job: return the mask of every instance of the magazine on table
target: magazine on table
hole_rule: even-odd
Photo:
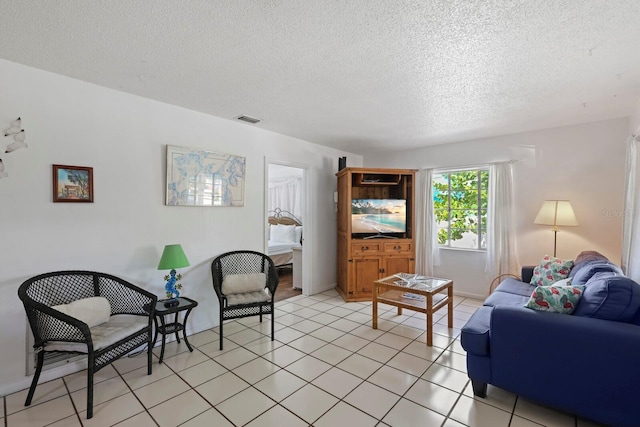
[[[433,278],[431,277],[416,274],[402,273],[398,273],[393,276],[402,280],[395,283],[410,288],[427,289],[431,289],[433,286]]]

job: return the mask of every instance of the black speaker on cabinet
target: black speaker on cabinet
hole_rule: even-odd
[[[339,157],[338,161],[338,165],[339,171],[345,168],[346,166],[346,156],[342,156],[344,157]]]

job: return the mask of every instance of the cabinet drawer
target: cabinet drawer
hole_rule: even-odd
[[[377,253],[381,250],[380,243],[370,242],[355,242],[351,244],[352,256],[365,255],[370,254]]]
[[[389,254],[394,253],[409,253],[413,250],[412,243],[408,242],[390,242],[388,243],[384,243],[384,252]]]

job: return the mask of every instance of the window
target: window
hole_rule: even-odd
[[[433,175],[434,214],[437,225],[438,242],[443,247],[484,250],[486,249],[486,236],[489,169],[445,171]]]

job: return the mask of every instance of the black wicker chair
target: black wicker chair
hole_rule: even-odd
[[[152,322],[155,312],[156,296],[124,280],[108,274],[86,271],[60,271],[43,274],[29,279],[18,288],[18,294],[24,305],[34,339],[34,348],[37,353],[37,361],[36,370],[24,406],[30,405],[41,373],[46,352],[54,352],[86,354],[88,358],[87,379],[87,419],[93,418],[93,379],[96,372],[124,355],[145,344],[147,345],[147,356],[148,374],[152,374]],[[67,304],[90,297],[105,297],[110,305],[111,315],[105,324],[90,327],[85,322],[51,307]],[[111,331],[118,330],[119,336],[105,333],[107,328]]]
[[[274,341],[274,297],[279,280],[277,272],[273,262],[267,255],[253,251],[242,250],[225,253],[214,259],[211,266],[212,272],[213,286],[218,298],[220,307],[220,350],[223,350],[223,320],[248,317],[258,315],[262,323],[262,314],[271,314],[271,340]],[[235,275],[256,275],[264,272],[264,284],[261,291],[238,293],[223,292],[225,288],[225,278]]]

